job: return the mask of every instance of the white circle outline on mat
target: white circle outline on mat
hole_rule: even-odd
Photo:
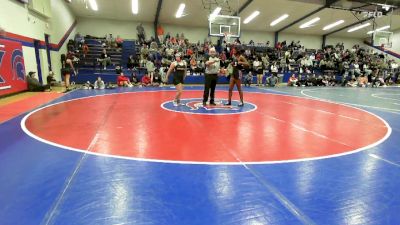
[[[353,154],[376,146],[380,144],[386,140],[392,133],[392,129],[388,123],[384,119],[379,116],[365,110],[349,105],[318,99],[313,98],[289,95],[290,94],[280,94],[264,92],[249,92],[247,93],[266,94],[284,96],[323,102],[340,105],[347,107],[356,109],[367,113],[372,115],[376,117],[384,123],[388,130],[385,136],[376,142],[371,144],[354,150],[341,153],[324,156],[298,159],[286,160],[270,161],[244,162],[240,161],[236,162],[209,162],[205,161],[201,162],[197,161],[168,160],[149,159],[145,158],[131,157],[112,155],[100,153],[92,152],[87,150],[79,149],[55,143],[39,137],[29,131],[26,127],[25,123],[29,116],[41,110],[49,107],[67,102],[96,97],[103,96],[122,94],[151,92],[174,91],[172,90],[164,90],[154,91],[153,90],[149,91],[125,92],[96,95],[73,99],[68,100],[59,102],[52,104],[47,105],[34,110],[23,117],[20,124],[23,131],[29,136],[35,139],[44,143],[64,149],[91,155],[112,158],[148,162],[166,163],[177,164],[184,164],[207,165],[241,165],[239,166],[248,165],[275,164],[288,163],[311,161],[338,157]],[[196,91],[195,89],[190,91]]]

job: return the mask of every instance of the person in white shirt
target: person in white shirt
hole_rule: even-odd
[[[357,77],[361,74],[360,66],[359,65],[357,61],[355,61],[354,66],[354,72]]]
[[[263,73],[263,69],[262,62],[261,62],[259,57],[257,57],[255,61],[253,63],[253,70],[256,72],[257,76],[257,86],[261,86],[262,85]]]
[[[105,84],[103,80],[102,81],[101,77],[98,77],[94,84],[94,89],[103,89],[105,88]]]
[[[291,74],[293,75],[289,78],[288,85],[289,86],[293,86],[297,87],[298,85],[297,84],[298,80],[295,75],[296,74]]]
[[[210,98],[210,105],[216,105],[214,101],[215,95],[215,90],[218,80],[218,74],[220,71],[220,59],[217,54],[215,48],[214,49],[213,47],[209,49],[209,57],[205,64],[206,67],[205,72],[205,82],[203,98],[203,106],[206,106],[209,96]]]
[[[274,62],[271,66],[271,73],[275,76],[277,76],[278,70],[278,65],[277,67],[276,62]]]
[[[153,80],[154,74],[155,69],[156,69],[153,62],[152,61],[150,57],[148,57],[148,59],[145,65],[146,65],[147,73],[150,77],[152,83]]]

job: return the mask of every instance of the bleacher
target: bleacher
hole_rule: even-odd
[[[107,52],[111,57],[111,61],[112,65],[108,65],[105,70],[101,64],[98,60],[103,50],[102,43],[105,42],[105,38],[85,38],[85,43],[89,46],[89,51],[85,58],[81,57],[80,61],[77,67],[79,72],[78,71],[78,76],[72,76],[71,81],[78,83],[84,83],[89,80],[92,84],[96,80],[98,76],[102,77],[104,79],[108,82],[115,82],[116,80],[115,67],[121,65],[123,51],[113,47],[109,48],[106,48]]]
[[[140,46],[136,44],[136,41],[132,40],[126,40],[125,39],[121,50],[113,47],[107,48],[107,52],[111,57],[112,65],[107,66],[105,70],[98,60],[103,50],[102,43],[105,42],[105,38],[89,38],[85,37],[85,43],[89,46],[89,51],[85,58],[82,57],[79,63],[79,69],[78,76],[71,77],[71,81],[78,83],[84,83],[88,81],[92,83],[100,76],[105,82],[115,83],[118,75],[115,71],[115,66],[121,66],[123,73],[130,78],[132,72],[126,68],[127,62],[129,55],[136,55],[140,54]],[[280,71],[279,76],[281,82],[287,82],[292,73],[299,75],[299,63],[293,63],[291,65],[292,71]],[[204,76],[199,74],[195,74],[193,75],[188,75],[185,80],[185,83],[190,84],[204,84]],[[273,48],[265,46],[250,46],[257,49],[257,52],[267,52],[273,59],[276,53]],[[139,80],[147,72],[146,68],[138,68],[137,75]],[[220,76],[218,82],[227,84],[229,81],[225,76]],[[306,49],[306,52],[310,54],[317,51],[314,49]],[[318,75],[326,74],[319,70],[314,70],[315,74]],[[265,81],[266,77],[270,76],[270,74],[266,72],[263,80]],[[256,82],[256,76],[254,76],[253,82]],[[342,77],[336,76],[338,80]],[[169,80],[172,81],[172,75]],[[330,72],[337,73],[334,71],[328,71]]]

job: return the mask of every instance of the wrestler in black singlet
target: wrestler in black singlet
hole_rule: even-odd
[[[175,62],[175,72],[173,78],[173,84],[176,85],[180,84],[184,84],[184,79],[185,75],[186,65],[183,61],[179,62]]]

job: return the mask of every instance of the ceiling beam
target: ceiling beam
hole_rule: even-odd
[[[154,22],[154,33],[155,41],[156,39],[159,44],[161,40],[158,40],[157,29],[158,24],[159,22],[159,18],[160,14],[163,1],[164,0],[158,0],[157,8]]]
[[[373,5],[371,3],[367,3],[369,4],[365,4],[357,7],[350,8],[349,10],[354,10],[359,9],[369,6]]]
[[[365,22],[370,20],[374,19],[372,16],[371,18],[367,18],[356,22],[354,23],[341,28],[328,33],[323,35],[323,36],[327,36],[341,31],[349,28],[354,26]]]
[[[159,17],[161,10],[161,8],[163,0],[158,0],[158,1],[155,17],[154,24],[158,25],[156,24],[158,24]]]
[[[239,16],[239,15],[244,9],[248,7],[248,4],[249,6],[252,1],[253,3],[253,0],[247,0],[238,10],[235,14],[234,12],[234,16]]]
[[[278,33],[281,32],[303,20],[313,15],[326,8],[328,8],[333,4],[339,0],[326,0],[325,5],[311,12],[296,20],[289,24],[277,31]]]
[[[296,20],[282,28],[277,31],[278,33],[281,32],[286,29],[290,27],[307,18],[314,14],[315,14],[322,10],[326,8],[326,6],[323,6],[311,12]]]

